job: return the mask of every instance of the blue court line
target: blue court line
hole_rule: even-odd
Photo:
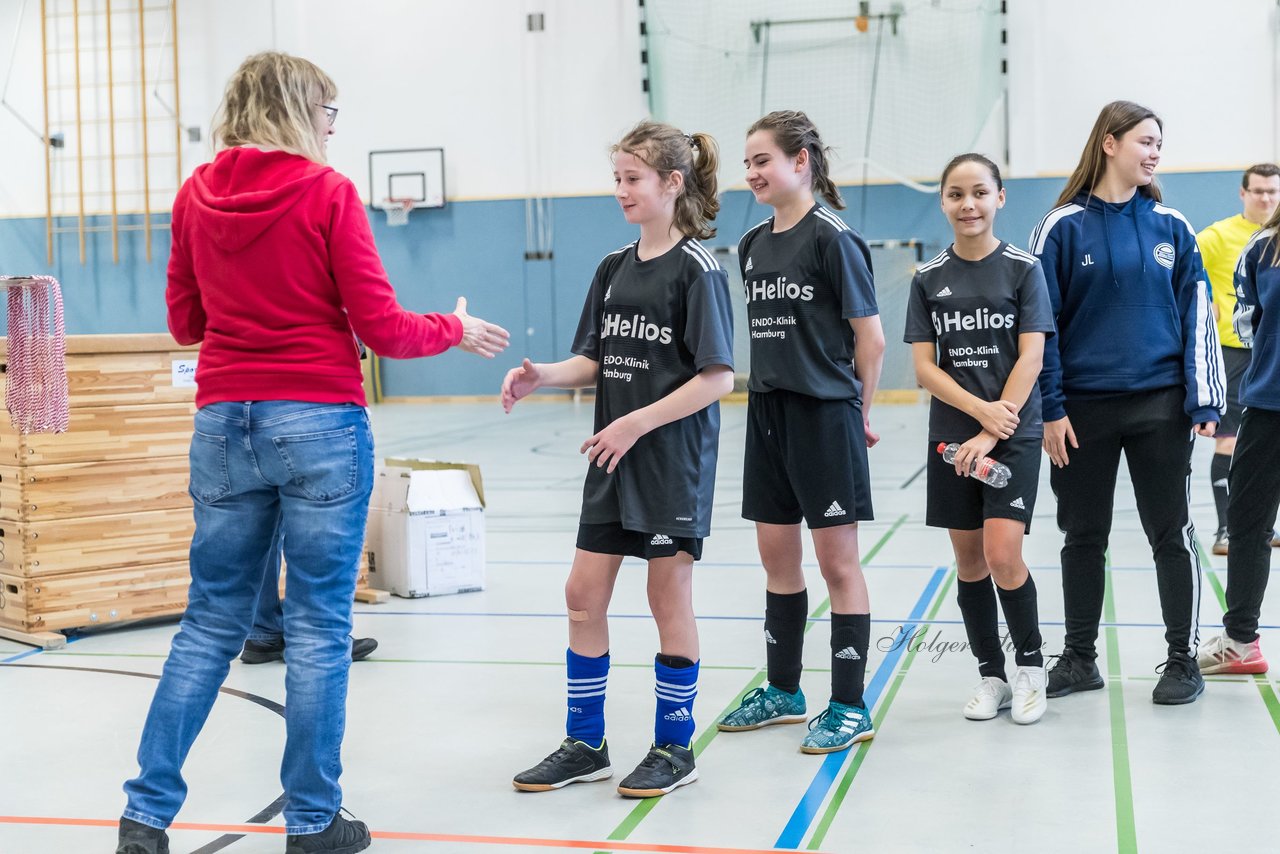
[[[855,753],[854,749],[827,754],[807,790],[775,844],[774,848],[797,849],[801,843],[844,764]],[[869,711],[873,708],[907,647],[906,643],[895,643],[878,668],[864,691],[864,701]],[[922,618],[947,573],[947,567],[939,566],[935,571],[918,600],[907,623],[903,626],[902,635],[908,637],[916,630],[918,621]]]
[[[42,648],[34,648],[1,660],[0,665],[12,663],[40,654],[46,651]],[[78,637],[71,637],[67,639],[68,645],[78,640]]]

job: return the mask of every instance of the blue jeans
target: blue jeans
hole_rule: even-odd
[[[168,827],[186,797],[181,768],[235,658],[249,633],[258,594],[283,537],[289,569],[289,593],[283,607],[286,648],[286,742],[280,776],[287,798],[284,813],[288,834],[307,834],[324,830],[342,805],[340,750],[344,732],[353,600],[373,478],[373,442],[366,411],[357,405],[268,401],[210,404],[197,412],[190,456],[191,486],[196,527],[190,551],[191,585],[188,604],[150,708],[138,753],[140,775],[124,784],[128,802],[124,817],[156,828]]]
[[[282,603],[279,594],[280,555],[281,551],[280,536],[278,534],[272,544],[272,552],[268,560],[257,602],[252,627],[247,639],[258,642],[272,644],[280,642],[283,638],[284,632]]]

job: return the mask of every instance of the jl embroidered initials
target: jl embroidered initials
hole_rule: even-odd
[[[1094,264],[1092,259],[1091,254],[1086,254],[1081,262],[1081,266],[1089,266]]]

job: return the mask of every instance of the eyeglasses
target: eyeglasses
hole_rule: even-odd
[[[332,106],[320,104],[315,104],[325,111],[328,120],[328,124],[331,128],[335,123],[338,112],[338,108]]]

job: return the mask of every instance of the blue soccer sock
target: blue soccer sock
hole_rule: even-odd
[[[655,733],[654,743],[659,746],[674,744],[684,747],[690,747],[695,727],[693,708],[697,693],[699,664],[684,658],[659,654],[655,657],[656,695]]]
[[[567,649],[566,654],[568,682],[566,732],[569,737],[583,742],[594,748],[598,749],[603,741],[605,729],[604,708],[607,678],[610,665],[610,657],[608,653],[598,657],[587,657],[579,655],[571,649]]]

